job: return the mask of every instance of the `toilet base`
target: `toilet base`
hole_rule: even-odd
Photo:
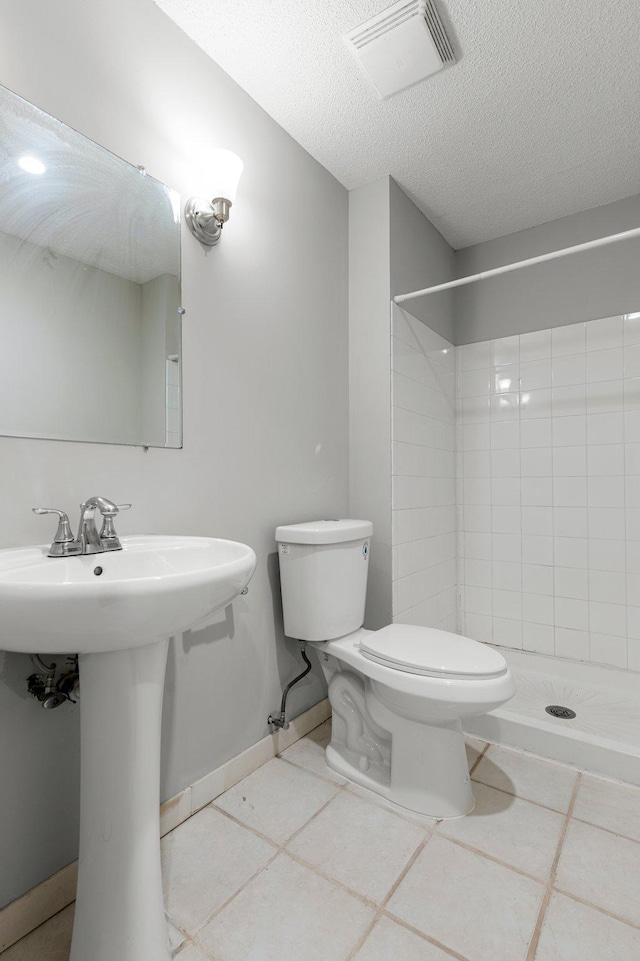
[[[475,806],[462,732],[421,725],[422,730],[420,739],[421,745],[417,752],[410,749],[395,751],[392,742],[391,765],[391,776],[388,782],[373,775],[379,771],[365,772],[347,759],[345,746],[333,741],[326,748],[326,764],[335,772],[407,810],[437,819],[454,819],[468,815]]]
[[[326,760],[329,767],[337,773],[410,811],[437,819],[463,817],[473,809],[474,803],[463,734],[460,720],[438,721],[409,718],[390,710],[377,695],[368,679],[348,671],[338,671],[330,676],[329,697],[333,714],[332,739],[326,751]]]

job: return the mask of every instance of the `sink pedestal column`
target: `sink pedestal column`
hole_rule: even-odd
[[[133,649],[80,655],[81,715],[81,801],[78,891],[70,961],[170,961],[161,878],[159,828],[159,801],[161,713],[168,639]]]

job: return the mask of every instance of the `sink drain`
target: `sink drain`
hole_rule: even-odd
[[[576,713],[572,710],[566,707],[557,705],[550,705],[545,708],[545,711],[552,716],[563,719],[572,719],[576,717]]]

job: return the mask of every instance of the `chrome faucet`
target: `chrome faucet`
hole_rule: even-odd
[[[80,505],[80,519],[77,537],[73,537],[70,527],[68,515],[64,512],[57,509],[39,508],[32,509],[35,514],[57,514],[59,519],[57,531],[48,553],[48,557],[61,557],[92,554],[123,549],[114,527],[114,518],[119,512],[130,508],[131,504],[117,505],[102,496],[93,496]],[[95,524],[95,510],[99,510],[104,519],[99,534]]]

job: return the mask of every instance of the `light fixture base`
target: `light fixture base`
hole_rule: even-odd
[[[191,197],[185,205],[185,220],[192,233],[201,244],[210,247],[215,246],[220,240],[224,220],[219,216],[219,212],[211,202],[199,197]],[[228,219],[228,210],[225,218]]]

